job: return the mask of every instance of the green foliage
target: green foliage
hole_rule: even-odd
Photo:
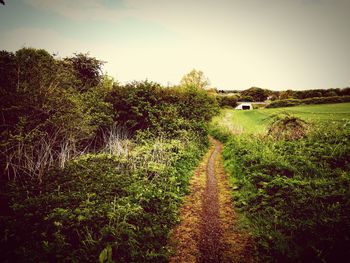
[[[110,245],[107,246],[107,247],[103,249],[99,256],[99,263],[110,263],[115,262],[112,259],[112,249]]]
[[[180,85],[184,87],[192,87],[198,89],[208,89],[210,84],[209,79],[206,77],[205,76],[203,72],[199,70],[193,69],[192,71],[183,76],[183,77],[181,80]]]
[[[133,82],[124,86],[120,86],[116,85],[110,95],[108,101],[113,104],[114,111],[118,113],[115,120],[119,123],[123,123],[132,133],[141,130],[147,130],[151,133],[168,137],[173,137],[182,136],[184,130],[192,131],[204,135],[206,134],[206,124],[217,111],[218,107],[215,98],[207,93],[206,91],[193,88],[163,88],[158,84],[147,81],[142,82]]]
[[[246,100],[244,101],[249,101],[262,102],[266,100],[268,96],[268,91],[265,90],[257,87],[252,87],[248,89],[241,92],[241,96],[244,97],[239,100],[243,101],[245,99],[251,98],[251,100]]]
[[[253,102],[254,100],[255,99],[251,96],[240,96],[238,99],[239,102]]]
[[[232,135],[229,131],[224,129],[225,128],[220,127],[216,127],[212,125],[210,125],[209,132],[209,134],[215,138],[216,139],[223,143],[226,143]]]
[[[181,198],[185,194],[191,172],[197,163],[204,149],[198,146],[198,140],[192,138],[191,142],[178,140],[151,142],[135,147],[128,155],[120,157],[108,154],[84,155],[70,162],[63,170],[57,169],[52,171],[44,177],[41,184],[31,180],[22,184],[12,182],[6,192],[8,213],[2,214],[0,218],[1,232],[1,245],[4,249],[0,256],[2,262],[33,262],[45,261],[58,262],[112,262],[112,258],[116,262],[166,262],[169,252],[166,247],[169,231],[177,221],[177,211]]]
[[[350,96],[334,96],[330,97],[316,97],[305,99],[294,99],[276,100],[267,105],[266,108],[270,108],[287,107],[305,104],[318,104],[337,103],[350,102]]]
[[[90,57],[89,54],[77,53],[73,57],[65,58],[64,61],[67,64],[72,67],[74,74],[79,81],[78,85],[75,87],[81,91],[85,91],[91,88],[97,86],[101,82],[102,76],[102,70],[103,62],[93,57]]]
[[[133,82],[124,86],[113,84],[113,79],[101,74],[102,61],[78,53],[72,58],[58,59],[43,50],[24,48],[15,53],[0,51],[0,102],[1,118],[0,169],[0,245],[3,249],[0,258],[2,262],[166,262],[169,252],[166,246],[169,231],[178,220],[178,209],[182,196],[186,193],[191,173],[208,144],[207,123],[218,110],[216,98],[203,90],[188,86],[184,87],[164,88],[153,82]],[[124,135],[135,135],[132,139]]]
[[[236,96],[222,95],[216,97],[218,101],[220,107],[230,107],[235,108],[237,106],[237,102],[238,100]]]
[[[90,85],[88,90],[80,93],[81,80],[77,79],[76,72],[68,58],[64,60],[57,59],[44,50],[29,48],[23,48],[14,53],[4,51],[0,52],[0,73],[1,77],[0,88],[1,92],[0,109],[2,115],[1,122],[2,131],[0,135],[1,141],[0,150],[1,172],[6,172],[10,178],[25,173],[33,177],[39,168],[41,174],[58,159],[63,144],[68,144],[78,152],[86,148],[88,140],[94,138],[99,130],[111,125],[113,121],[112,105],[105,101],[108,82],[103,80],[103,76],[99,77],[99,82],[94,86]],[[84,56],[85,60],[90,61],[88,57]],[[91,61],[97,63],[93,57]],[[45,144],[46,150],[41,146]]]
[[[318,89],[310,90],[296,91],[292,92],[292,97],[298,99],[304,99],[320,97],[325,97],[344,96],[349,96],[350,94],[350,89],[348,86],[347,88],[339,89],[340,88],[334,89]]]
[[[343,127],[331,127],[327,126],[318,129],[307,137],[297,141],[271,140],[265,137],[232,137],[225,146],[223,154],[226,168],[230,175],[234,190],[233,195],[235,205],[252,234],[257,246],[260,260],[264,262],[340,262],[344,259],[349,258],[350,244],[350,228],[348,223],[350,219],[350,179],[349,175],[350,165],[350,150],[349,129]]]

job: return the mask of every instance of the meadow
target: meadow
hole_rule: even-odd
[[[239,133],[243,132],[247,134],[264,133],[268,127],[269,123],[274,116],[282,113],[288,113],[301,118],[311,124],[333,123],[333,124],[350,122],[350,103],[337,103],[335,104],[313,105],[309,105],[281,108],[258,109],[250,111],[239,111],[228,108],[224,109],[221,113],[221,115],[214,118],[213,122],[225,127],[229,130],[235,133]]]
[[[213,119],[211,134],[224,142],[223,156],[226,170],[230,178],[235,209],[239,212],[240,223],[241,227],[250,231],[255,245],[257,258],[262,262],[346,262],[350,249],[350,148],[349,103],[342,104],[314,105],[272,109],[262,109],[250,111],[237,111],[230,109],[223,110],[221,114]],[[289,129],[292,133],[296,126],[306,130],[300,137],[282,137],[277,134],[268,134],[267,130],[277,123],[283,126],[278,131],[282,133]]]

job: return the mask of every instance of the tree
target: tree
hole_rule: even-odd
[[[203,72],[199,70],[193,69],[192,71],[183,76],[183,77],[181,80],[180,85],[183,86],[190,87],[190,86],[194,87],[198,89],[208,89],[210,84],[209,79],[206,77],[205,77]]]
[[[292,90],[285,90],[287,91],[282,91],[281,90],[279,99],[290,99],[294,97],[294,91]]]
[[[253,98],[253,101],[260,102],[264,101],[266,100],[268,96],[268,92],[266,90],[256,87],[252,87],[248,89],[241,92],[241,94],[243,97],[247,97],[249,96]]]
[[[93,81],[95,75],[78,75],[75,67],[69,61],[56,58],[43,49],[23,48],[14,53],[0,50],[0,142],[0,178],[3,170],[9,174],[13,172],[14,177],[19,169],[25,174],[38,174],[39,179],[48,163],[41,162],[39,158],[47,158],[49,152],[56,156],[60,152],[62,141],[66,145],[70,144],[74,150],[84,149],[89,140],[96,137],[97,131],[110,125],[113,119],[112,105],[106,102],[105,98],[112,85],[111,81],[97,74],[98,82],[89,81],[89,76]],[[51,150],[43,150],[43,144]],[[35,167],[30,163],[36,163]],[[44,164],[39,167],[38,163]],[[83,82],[85,76],[87,81]],[[90,86],[96,83],[99,85]]]
[[[102,67],[104,62],[99,60],[94,57],[90,57],[89,54],[76,53],[74,57],[65,58],[65,60],[73,69],[77,78],[81,83],[80,87],[80,91],[84,91],[88,90],[92,87],[96,86],[101,82],[102,78]]]

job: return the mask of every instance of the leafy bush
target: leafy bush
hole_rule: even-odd
[[[350,219],[350,180],[349,176],[350,164],[350,149],[349,130],[342,127],[337,128],[327,129],[323,128],[298,141],[271,140],[267,138],[239,137],[231,138],[225,146],[223,154],[226,168],[231,176],[231,180],[235,190],[233,194],[235,206],[240,212],[253,234],[258,249],[260,261],[267,262],[341,262],[350,256],[350,227],[348,223]]]
[[[175,137],[182,136],[182,131],[185,130],[196,132],[202,135],[206,135],[207,131],[206,124],[218,110],[218,106],[214,97],[208,94],[206,91],[190,87],[185,87],[163,88],[158,84],[147,81],[142,82],[133,82],[123,86],[115,85],[113,90],[109,96],[108,101],[113,104],[114,109],[118,114],[116,121],[125,125],[130,131],[134,133],[140,130],[147,130],[154,135],[159,135],[167,137]]]
[[[64,60],[57,59],[44,50],[40,50],[29,48],[22,48],[15,53],[0,51],[0,74],[1,78],[0,85],[1,96],[0,103],[1,118],[0,153],[1,173],[7,173],[10,178],[22,175],[41,177],[44,172],[56,162],[59,158],[63,145],[69,145],[68,149],[75,149],[71,156],[83,151],[87,146],[90,140],[96,136],[97,131],[111,125],[113,121],[112,105],[105,101],[106,91],[108,84],[104,76],[98,76],[99,82],[83,92],[80,90],[81,82],[75,75],[75,70],[70,63]]]

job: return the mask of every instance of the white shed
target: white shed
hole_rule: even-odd
[[[253,108],[252,104],[250,103],[242,103],[235,107],[236,110],[252,110]]]

